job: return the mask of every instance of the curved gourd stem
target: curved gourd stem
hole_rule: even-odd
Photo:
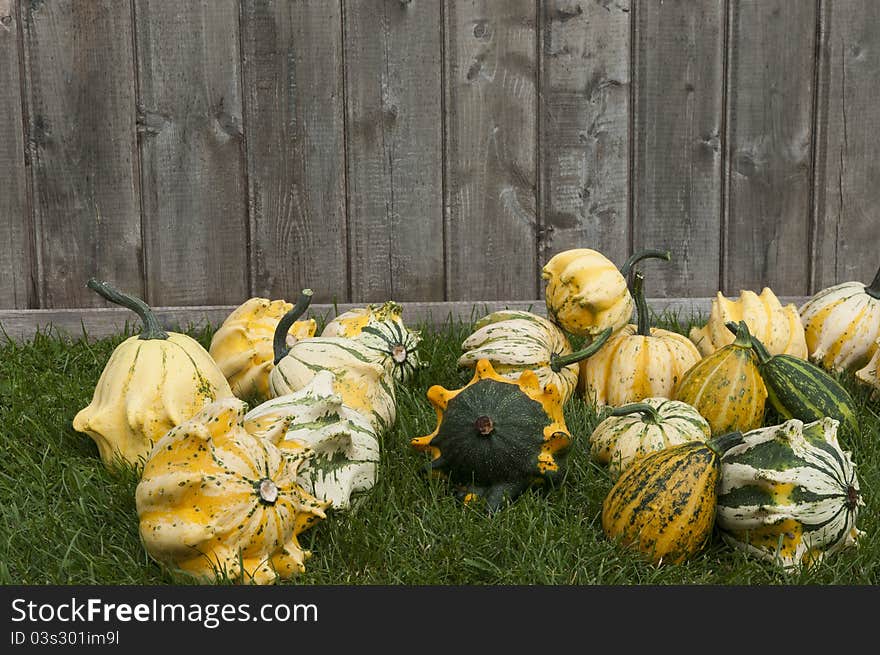
[[[608,327],[595,337],[587,347],[581,350],[568,355],[562,356],[555,353],[551,355],[550,362],[550,369],[557,373],[570,364],[576,363],[594,354],[601,348],[612,334],[612,328]]]
[[[637,314],[637,334],[641,336],[651,336],[649,314],[647,303],[644,296],[643,289],[644,277],[641,272],[635,272],[632,287],[632,295],[635,302]]]
[[[742,347],[752,347],[752,337],[745,321],[741,320],[739,322],[735,333],[736,337],[733,344]]]
[[[743,443],[744,439],[743,433],[739,431],[732,432],[714,436],[707,441],[707,446],[719,457],[735,446]]]
[[[667,261],[671,261],[671,252],[667,250],[665,251],[654,249],[646,249],[641,251],[636,252],[629,257],[623,265],[619,269],[624,278],[628,278],[631,270],[634,265],[640,261],[647,258],[652,258],[663,259]]]
[[[301,317],[308,307],[311,301],[313,293],[312,289],[303,289],[294,307],[282,317],[276,327],[273,337],[274,364],[277,365],[280,360],[287,355],[290,350],[286,343],[286,339],[288,331],[295,321]]]
[[[92,278],[87,281],[87,286],[112,303],[128,308],[138,314],[143,324],[142,330],[138,338],[142,340],[156,340],[168,339],[169,335],[161,326],[153,311],[143,300],[114,288],[106,282]]]
[[[662,421],[662,417],[655,407],[646,403],[631,403],[614,408],[607,416],[625,416],[634,413],[641,413],[645,421],[658,424]]]
[[[872,297],[876,299],[880,299],[880,270],[879,268],[873,280],[870,284],[865,287],[865,293]]]
[[[757,356],[760,364],[764,364],[772,357],[764,344],[756,337],[754,335],[750,335],[750,344]],[[736,335],[738,334],[739,328],[738,324],[732,321],[729,321],[724,324],[730,331]]]

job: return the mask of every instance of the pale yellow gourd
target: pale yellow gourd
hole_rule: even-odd
[[[170,429],[189,419],[209,403],[233,395],[227,380],[207,351],[194,339],[184,334],[164,331],[150,308],[142,300],[116,290],[106,283],[91,279],[88,286],[110,301],[136,311],[143,321],[143,330],[139,335],[130,337],[116,347],[101,374],[89,405],[80,410],[73,419],[73,428],[90,436],[97,444],[101,460],[110,470],[125,464],[137,467],[142,464],[154,444]]]
[[[875,349],[873,357],[866,365],[855,373],[856,379],[865,384],[873,388],[872,398],[876,400],[880,400],[880,337],[875,344]]]

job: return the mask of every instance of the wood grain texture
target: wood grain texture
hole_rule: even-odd
[[[442,136],[443,132],[441,63],[442,45],[441,8],[440,2],[402,2],[398,0],[346,0],[344,4],[348,142],[346,146],[352,298],[359,301],[408,300],[443,300],[445,292],[443,246]]]
[[[629,157],[631,10],[629,0],[597,3],[580,0],[549,0],[541,3],[540,146],[539,159],[542,218],[539,257],[541,266],[558,252],[573,248],[590,248],[600,251],[615,263],[622,264],[629,255],[630,232]]]
[[[190,2],[166,2],[162,0],[138,0],[135,4],[139,93],[139,122],[147,282],[147,295],[152,305],[240,302],[248,297],[248,240],[245,171],[245,145],[243,136],[238,21],[238,3],[233,0]]]
[[[89,276],[101,277],[135,294],[143,293],[140,206],[137,176],[131,10],[129,3],[100,0],[91,2],[26,0],[22,6],[28,98],[28,127],[37,246],[40,250],[39,291],[42,307],[99,306],[103,301],[84,285]]]
[[[344,104],[341,4],[322,0],[291,2],[276,0],[243,0],[241,7],[243,77],[245,85],[245,120],[250,213],[252,222],[251,261],[254,295],[273,298],[295,298],[300,288],[313,288],[316,301],[348,301]]]
[[[0,61],[5,62],[0,68],[0,178],[3,182],[3,190],[0,194],[0,281],[0,307],[19,308],[38,307],[38,298],[36,284],[36,260],[33,250],[33,219],[28,199],[27,176],[23,125],[19,44],[21,35],[17,0],[0,0]]]
[[[662,3],[639,3],[635,4],[634,83],[633,249],[657,248],[671,250],[672,262],[646,261],[640,266],[646,270],[646,293],[663,296],[710,296],[720,289],[720,268],[717,255],[721,247],[721,137],[723,110],[723,76],[725,0],[668,0]]]
[[[807,293],[809,285],[809,226],[812,168],[812,116],[816,38],[815,3],[780,0],[741,0],[730,3],[730,20],[727,136],[729,169],[724,255],[725,265],[723,287],[726,294],[735,295],[742,289],[759,290],[769,285],[778,295]]]
[[[819,78],[817,94],[818,125],[816,167],[815,239],[811,259],[813,263],[811,293],[832,285],[854,280],[870,283],[880,264],[880,131],[877,122],[877,102],[880,91],[880,4],[871,0],[825,0],[822,4]]]
[[[502,3],[483,0],[444,2],[445,35],[446,179],[446,231],[447,299],[472,299],[525,298],[538,296],[536,170],[536,3],[532,0],[512,0]]]

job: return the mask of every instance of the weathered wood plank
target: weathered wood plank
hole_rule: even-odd
[[[721,288],[718,254],[721,248],[721,136],[723,109],[723,73],[725,0],[668,0],[662,3],[637,3],[634,7],[635,30],[633,83],[634,87],[633,249],[658,248],[671,250],[672,262],[644,262],[648,270],[647,293],[663,296],[710,296]]]
[[[346,0],[344,7],[348,137],[347,166],[352,298],[362,301],[403,300],[442,300],[444,296],[442,157],[441,4],[434,2],[402,2],[398,0]]]
[[[127,309],[114,308],[99,308],[44,310],[0,310],[0,342],[7,338],[17,341],[31,340],[37,330],[44,331],[50,327],[75,338],[85,333],[91,338],[99,338],[115,334],[126,327],[139,328],[137,317]],[[526,300],[465,301],[445,302],[402,302],[403,317],[408,326],[426,325],[439,328],[450,321],[467,323],[493,311],[511,309],[531,311],[540,315],[547,315],[543,299]],[[219,326],[236,306],[222,306],[153,307],[161,324],[168,330],[191,326],[196,327]],[[706,317],[710,309],[712,297],[693,298],[648,298],[649,309],[659,314],[665,312],[676,314],[682,319]],[[328,320],[337,314],[362,305],[349,303],[338,304],[318,304],[310,306],[309,315],[319,319]],[[784,296],[779,299],[784,304],[793,303],[799,306],[808,299],[803,296],[794,297]]]
[[[723,284],[726,293],[735,294],[741,289],[759,290],[766,284],[778,294],[807,293],[809,285],[809,223],[812,168],[812,115],[816,29],[816,4],[783,0],[742,0],[730,3],[730,19],[727,139],[729,168]]]
[[[880,263],[880,132],[877,128],[877,98],[880,91],[880,4],[869,0],[827,0],[822,3],[819,79],[817,93],[818,125],[815,185],[816,189],[814,245],[811,258],[813,263],[811,291],[815,292],[831,285],[853,280],[870,282]]]
[[[141,232],[134,111],[135,93],[130,4],[105,0],[90,2],[25,0],[22,6],[28,98],[28,115],[34,210],[41,267],[40,294],[43,307],[97,306],[103,301],[84,286],[89,276],[99,276],[139,293],[143,290]]]
[[[598,3],[579,0],[550,0],[541,4],[540,145],[539,159],[542,220],[539,243],[539,267],[561,250],[584,247],[598,250],[620,265],[629,255],[630,232],[629,205],[630,33],[630,2]]]
[[[33,219],[28,199],[22,107],[19,46],[21,34],[17,0],[0,0],[0,61],[6,62],[0,68],[0,155],[0,178],[3,182],[3,190],[0,194],[0,280],[0,307],[23,308],[38,306],[36,283],[36,261],[33,250]]]
[[[445,37],[446,177],[446,278],[448,299],[489,299],[535,297],[540,281],[537,271],[536,220],[536,3],[532,0],[512,0],[502,3],[483,0],[444,2]]]
[[[266,0],[242,0],[241,12],[243,76],[245,87],[245,122],[250,212],[252,223],[252,294],[274,298],[295,297],[299,288],[313,288],[316,301],[348,301],[348,279],[346,218],[342,18],[339,4],[316,0],[293,2]]]
[[[135,3],[140,104],[139,108],[144,231],[148,298],[152,304],[181,304],[239,302],[248,295],[247,214],[239,48],[238,3],[234,0],[217,0],[213,2],[165,2],[161,0],[141,0]]]

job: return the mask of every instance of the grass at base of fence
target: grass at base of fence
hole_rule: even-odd
[[[858,440],[842,445],[853,454],[866,503],[857,524],[865,533],[858,547],[835,555],[814,569],[793,574],[731,548],[714,536],[703,552],[681,565],[653,566],[604,538],[600,521],[601,504],[612,483],[606,471],[588,460],[588,436],[599,419],[592,407],[575,397],[566,407],[567,425],[575,438],[564,482],[551,490],[531,490],[491,517],[478,505],[463,505],[452,497],[444,482],[422,477],[426,456],[411,450],[409,440],[433,431],[436,417],[424,394],[432,383],[455,389],[470,380],[469,373],[455,368],[461,342],[470,331],[470,323],[452,322],[440,328],[422,326],[422,358],[431,364],[398,394],[398,419],[394,430],[382,437],[378,484],[349,511],[334,513],[301,536],[301,544],[312,552],[305,573],[285,584],[376,585],[430,585],[551,584],[654,585],[877,584],[880,579],[880,550],[875,489],[880,488],[880,407],[849,377],[841,378],[857,399],[863,430]],[[167,571],[148,557],[139,539],[134,495],[137,479],[133,473],[114,477],[103,468],[92,440],[71,428],[73,415],[90,401],[97,379],[112,351],[126,335],[91,342],[47,332],[24,344],[6,343],[0,349],[0,584],[185,584],[193,582]],[[698,317],[660,316],[655,324],[684,333]],[[210,329],[188,332],[207,347],[211,337]]]

